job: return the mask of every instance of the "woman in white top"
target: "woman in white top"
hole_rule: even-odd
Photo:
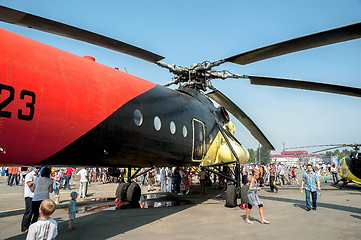
[[[36,178],[33,185],[32,190],[33,193],[34,191],[34,196],[32,200],[32,208],[34,215],[31,223],[37,222],[39,215],[39,208],[43,200],[48,199],[49,199],[49,193],[53,193],[53,180],[50,178],[51,172],[50,168],[45,167],[41,172],[41,177]]]

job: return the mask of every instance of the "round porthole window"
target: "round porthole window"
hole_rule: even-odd
[[[174,122],[172,120],[170,123],[170,132],[173,134],[175,134],[176,130],[176,126]]]
[[[143,121],[143,116],[141,112],[140,112],[137,108],[134,112],[133,118],[134,116],[134,122],[137,126],[141,126],[141,125]]]
[[[154,119],[154,126],[157,131],[159,131],[161,128],[161,121],[159,117],[157,115]]]
[[[187,137],[187,127],[185,126],[183,126],[183,136],[186,137]]]

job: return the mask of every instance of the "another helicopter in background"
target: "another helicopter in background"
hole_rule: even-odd
[[[342,184],[339,189],[351,182],[358,183],[356,184],[361,184],[361,155],[360,148],[361,144],[354,143],[356,144],[338,144],[320,145],[297,147],[295,148],[305,148],[324,147],[328,147],[328,148],[312,152],[312,154],[323,152],[330,150],[344,148],[353,148],[349,156],[346,156],[339,159],[337,168],[338,170],[338,174],[341,178]],[[286,148],[289,149],[296,149],[294,148]]]

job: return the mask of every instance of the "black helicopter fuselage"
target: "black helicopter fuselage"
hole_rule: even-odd
[[[221,108],[216,108],[208,98],[198,91],[190,88],[184,88],[180,90],[174,90],[158,85],[128,102],[95,127],[65,148],[40,163],[42,165],[71,165],[140,167],[163,166],[184,166],[199,165],[212,141],[219,132],[218,123],[227,123],[227,119],[222,114]]]

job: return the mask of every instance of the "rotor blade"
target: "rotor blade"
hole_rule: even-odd
[[[248,76],[252,85],[257,85],[272,86],[290,88],[309,90],[316,91],[331,93],[345,95],[356,97],[361,97],[361,89],[359,88],[337,85],[322,83],[299,80],[279,78],[270,77],[256,76]]]
[[[255,62],[279,56],[291,53],[305,50],[318,47],[350,40],[361,38],[361,22],[320,32],[296,38],[274,44],[263,47],[249,51],[233,56],[226,58],[225,61],[239,64],[244,65]]]
[[[350,147],[346,145],[342,145],[342,146],[328,148],[326,149],[320,150],[313,152],[312,153],[312,154],[321,152],[334,149],[341,148]]]
[[[208,96],[218,103],[224,107],[235,117],[248,129],[255,139],[256,139],[261,143],[264,148],[271,150],[275,150],[275,149],[269,141],[261,131],[251,119],[234,103],[219,91],[215,89],[215,91],[208,93],[207,96]]]
[[[31,28],[42,31],[62,36],[86,42],[99,46],[123,53],[154,63],[165,58],[163,57],[148,51],[108,37],[101,35],[82,29],[61,23],[34,15],[9,8],[0,5],[0,21],[1,21],[21,26]]]
[[[345,145],[343,144],[325,144],[321,145],[317,145],[309,146],[295,147],[285,148],[285,150],[296,149],[314,148],[317,147],[339,147]]]

